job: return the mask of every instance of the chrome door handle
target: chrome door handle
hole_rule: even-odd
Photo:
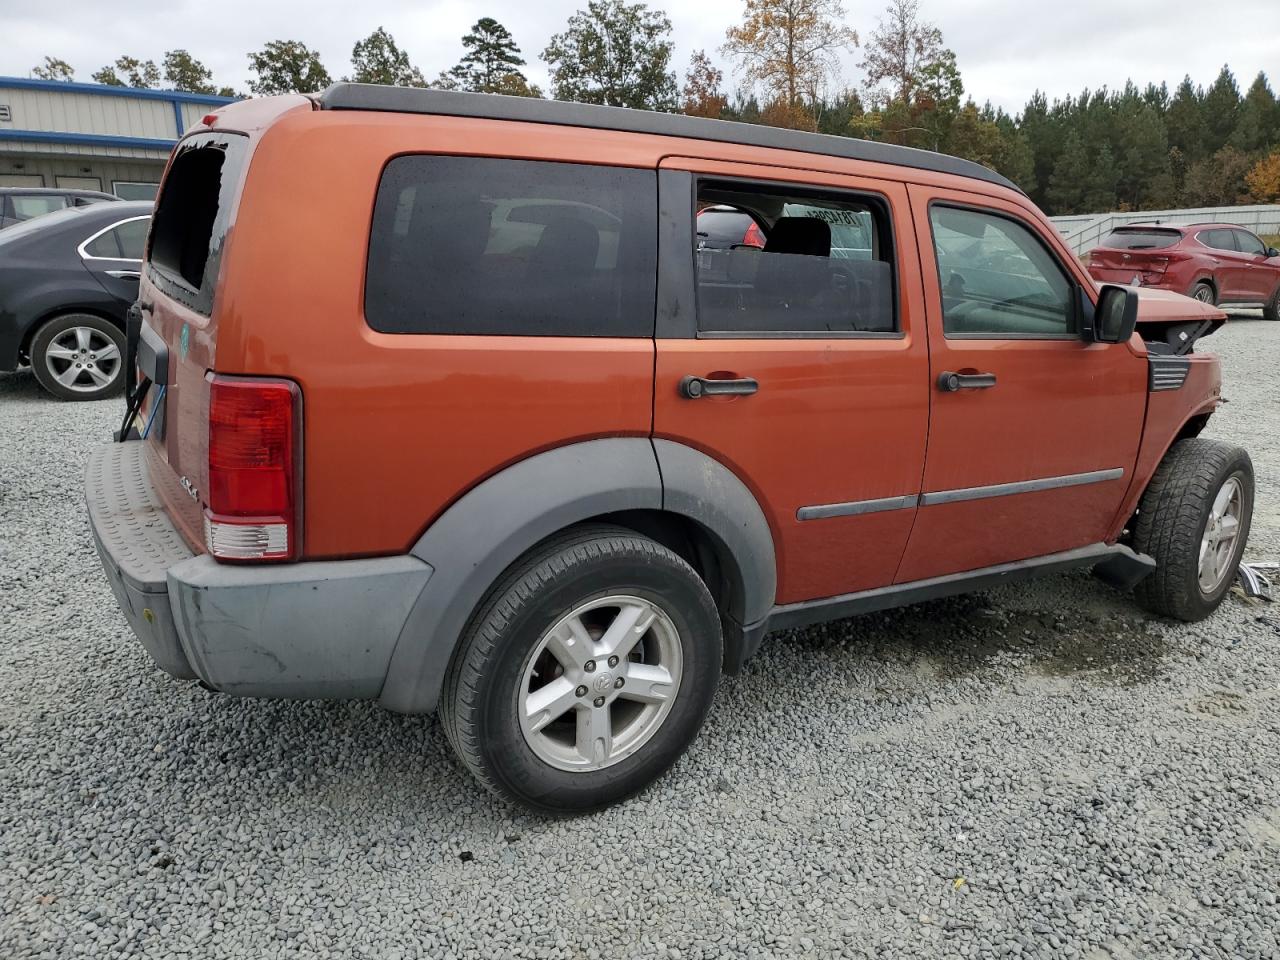
[[[728,379],[710,379],[693,376],[686,376],[680,381],[679,388],[680,395],[688,399],[698,399],[705,396],[719,396],[752,395],[758,392],[759,386],[757,381],[752,378]]]
[[[986,389],[996,386],[996,377],[993,373],[963,374],[952,372],[942,372],[938,378],[938,388],[944,392],[954,392],[964,389]]]
[[[140,279],[140,272],[129,270],[106,270],[106,275],[119,279]]]

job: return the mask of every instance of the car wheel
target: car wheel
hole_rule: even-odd
[[[1216,305],[1216,297],[1214,289],[1211,284],[1202,281],[1194,285],[1190,294],[1192,298],[1203,303],[1212,305]]]
[[[123,389],[126,339],[123,331],[107,320],[89,314],[67,314],[48,321],[37,332],[32,341],[30,353],[33,372],[40,385],[53,396],[68,400],[96,400],[114,395]]]
[[[1248,453],[1239,447],[1217,441],[1197,438],[1180,441],[1174,445],[1161,463],[1142,498],[1133,533],[1133,548],[1156,559],[1156,570],[1139,584],[1134,592],[1139,602],[1154,613],[1189,622],[1202,620],[1213,612],[1232,586],[1249,533],[1254,500],[1254,473]]]
[[[536,548],[514,565],[493,588],[471,621],[447,674],[441,705],[441,722],[462,761],[485,787],[505,799],[543,813],[578,813],[601,808],[632,795],[668,770],[700,730],[719,680],[722,655],[721,621],[708,589],[694,570],[674,552],[625,528],[593,525],[577,528]]]
[[[1278,286],[1269,301],[1263,306],[1263,313],[1264,319],[1271,321],[1280,321],[1280,286]]]

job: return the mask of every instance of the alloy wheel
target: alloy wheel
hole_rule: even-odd
[[[44,362],[49,373],[63,388],[80,393],[96,393],[111,385],[122,370],[122,357],[119,349],[104,332],[89,326],[74,326],[56,335],[45,350]]]
[[[1199,554],[1198,577],[1201,589],[1206,595],[1211,594],[1221,586],[1225,578],[1233,573],[1231,565],[1239,532],[1243,499],[1242,488],[1239,480],[1233,475],[1222,486],[1213,502],[1202,539]]]

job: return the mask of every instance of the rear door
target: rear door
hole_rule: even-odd
[[[123,218],[94,233],[81,244],[78,251],[86,268],[108,292],[125,304],[131,304],[138,298],[141,269],[150,215]]]
[[[1217,289],[1217,302],[1230,302],[1248,299],[1247,265],[1237,247],[1233,231],[1223,228],[1202,230],[1197,236],[1198,240],[1209,249],[1210,266]]]
[[[1104,540],[1128,485],[1140,438],[1146,402],[1146,361],[1125,344],[1086,344],[1079,335],[1073,303],[1084,280],[1067,266],[1069,253],[1015,204],[962,192],[912,186],[910,192],[922,260],[938,281],[926,284],[929,309],[930,369],[926,375],[932,410],[921,505],[898,576],[899,582],[915,581],[1068,550]]]
[[[753,491],[767,516],[777,548],[779,604],[825,597],[891,584],[911,527],[921,475],[928,414],[927,362],[922,291],[905,187],[893,182],[768,166],[668,157],[661,165],[662,246],[653,435],[694,446],[725,464]],[[693,210],[708,203],[741,210],[766,227],[764,249],[696,249]],[[851,222],[871,224],[873,244],[861,261],[836,256],[837,225]]]

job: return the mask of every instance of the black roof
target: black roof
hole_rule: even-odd
[[[1001,174],[974,162],[934,152],[864,140],[750,124],[615,107],[500,95],[341,82],[312,97],[321,109],[414,113],[541,123],[661,135],[788,150],[888,164],[967,177],[1022,191]]]

